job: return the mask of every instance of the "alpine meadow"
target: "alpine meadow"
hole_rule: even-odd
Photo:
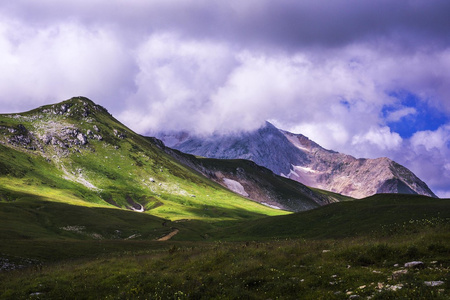
[[[359,199],[315,187],[278,175],[271,170],[246,159],[221,159],[190,155],[167,147],[158,139],[137,134],[114,118],[105,108],[84,97],[75,97],[62,102],[43,106],[27,112],[0,115],[0,299],[450,299],[450,200],[413,193],[380,193]]]

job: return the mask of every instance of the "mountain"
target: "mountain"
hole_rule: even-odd
[[[268,169],[248,160],[234,159],[221,160],[193,156],[165,146],[160,140],[136,134],[112,117],[105,109],[81,96],[57,104],[44,106],[25,113],[0,115],[0,299],[68,299],[84,297],[89,299],[124,298],[228,299],[232,298],[341,299],[359,297],[382,299],[390,298],[421,299],[449,299],[448,278],[450,242],[450,200],[413,195],[383,194],[357,201],[342,201],[303,212],[291,213],[259,204],[248,199],[254,198],[273,206],[284,206],[294,210],[303,210],[336,200],[346,200],[343,196],[307,187],[295,181],[276,175]],[[408,267],[411,261],[424,271]],[[274,136],[281,143],[285,134]]]
[[[352,200],[352,198],[319,190],[313,190],[300,183],[275,174],[271,170],[260,166],[250,160],[238,159],[212,159],[190,155],[165,146],[163,142],[155,138],[149,138],[164,151],[178,161],[200,173],[210,179],[238,194],[268,206],[275,208],[298,212],[315,208],[327,204],[344,200]]]
[[[357,159],[352,156],[325,149],[301,134],[295,134],[278,129],[267,121],[266,125],[255,131],[229,135],[214,135],[207,137],[201,137],[191,136],[187,133],[161,133],[156,135],[168,146],[184,152],[200,156],[223,159],[235,159],[239,158],[251,160],[257,164],[265,167],[280,175],[290,178],[311,187],[322,189],[356,198],[361,198],[380,193],[394,193],[417,194],[436,197],[426,184],[406,168],[388,158],[366,159]]]
[[[216,135],[205,137],[199,137],[191,136],[187,133],[163,134],[158,133],[157,137],[161,139],[168,147],[174,148],[183,152],[210,158],[227,159],[245,159],[250,160],[273,171],[275,174],[289,174],[292,164],[297,165],[301,164],[308,159],[307,154],[301,151],[294,145],[287,141],[286,137],[274,126],[267,121],[265,126],[253,132],[244,132],[239,135]]]
[[[166,149],[160,141],[138,135],[115,119],[106,109],[83,97],[76,97],[60,103],[40,107],[25,113],[0,115],[0,202],[43,200],[82,206],[118,208],[143,212],[168,220],[191,219],[224,221],[288,213],[273,207],[296,211],[309,209],[335,201],[335,197],[319,193],[293,181],[281,178],[270,171],[244,161],[234,162],[200,161]]]

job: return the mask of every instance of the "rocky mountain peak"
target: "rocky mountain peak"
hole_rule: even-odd
[[[181,133],[158,133],[157,137],[161,139],[167,146],[181,151],[187,153],[210,158],[229,159],[233,159],[237,158],[250,160],[273,171],[277,174],[285,174],[289,173],[292,164],[299,164],[304,162],[308,158],[303,152],[299,152],[295,146],[271,123],[266,122],[264,126],[255,131],[226,135],[214,135],[207,137],[203,137],[191,136],[185,132]]]
[[[287,131],[280,130],[268,122],[264,126],[257,130],[238,135],[203,138],[187,136],[184,132],[183,139],[168,145],[183,152],[214,158],[241,158],[248,159],[271,170],[275,173],[292,179],[309,186],[326,190],[357,198],[362,198],[378,193],[396,193],[419,194],[436,197],[426,184],[409,170],[388,158],[366,159],[362,158],[358,159],[352,156],[325,149],[302,134],[294,134]],[[170,140],[167,135],[158,135],[165,142]]]
[[[109,114],[107,110],[103,107],[96,104],[88,98],[79,96],[80,97],[74,97],[65,101],[56,104],[43,106],[28,113],[50,114],[57,115],[62,115],[73,118],[78,119],[86,118],[92,114],[98,113],[104,113]]]

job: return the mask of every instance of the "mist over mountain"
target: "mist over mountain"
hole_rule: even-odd
[[[264,126],[257,130],[240,134],[228,135],[214,135],[207,137],[201,137],[191,136],[187,133],[161,133],[157,135],[168,146],[186,153],[213,158],[231,159],[242,158],[251,160],[258,164],[267,168],[278,174],[297,181],[309,186],[326,190],[357,198],[361,198],[380,193],[391,193],[418,194],[436,197],[426,184],[408,169],[386,157],[373,159],[356,158],[352,156],[325,149],[301,134],[295,134],[278,129],[267,121]]]
[[[308,160],[306,153],[299,151],[295,145],[289,143],[276,127],[267,121],[265,125],[256,131],[244,132],[238,134],[222,135],[218,134],[207,137],[199,137],[191,136],[186,133],[170,134],[157,134],[157,137],[161,139],[168,147],[174,148],[183,152],[211,158],[228,159],[234,159],[238,158],[251,160],[257,164],[268,168],[277,174],[289,174],[292,164],[299,165]]]

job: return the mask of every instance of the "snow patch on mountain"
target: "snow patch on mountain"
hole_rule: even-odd
[[[227,178],[223,178],[223,181],[228,188],[229,189],[234,192],[239,194],[245,197],[248,197],[249,195],[245,190],[241,183],[240,183],[237,181]]]

